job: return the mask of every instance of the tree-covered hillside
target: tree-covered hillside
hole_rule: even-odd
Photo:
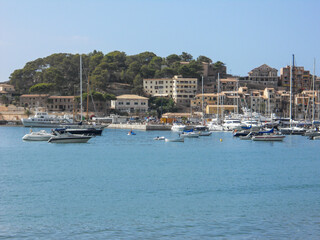
[[[94,51],[90,53],[82,55],[83,67],[83,79],[85,83],[89,77],[91,86],[91,90],[104,93],[108,93],[109,86],[113,83],[119,83],[130,84],[133,93],[142,94],[142,80],[145,78],[153,78],[172,77],[178,74],[184,77],[195,77],[199,78],[202,70],[201,62],[212,62],[210,58],[203,56],[199,56],[195,61],[192,55],[184,52],[180,55],[172,54],[164,58],[158,56],[151,52],[145,52],[135,55],[128,56],[125,52],[115,51],[111,52],[106,55],[99,51]],[[19,93],[48,93],[62,95],[71,95],[79,93],[79,81],[80,63],[79,65],[80,54],[56,53],[44,58],[40,58],[27,63],[23,69],[15,70],[10,77],[10,84],[14,85],[16,89]],[[189,64],[181,64],[181,62],[189,62]]]

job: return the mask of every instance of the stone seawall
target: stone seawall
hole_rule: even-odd
[[[107,127],[109,128],[118,129],[126,129],[143,130],[171,130],[171,125],[154,125],[136,124],[111,124]]]

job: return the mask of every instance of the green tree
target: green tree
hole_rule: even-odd
[[[107,100],[116,100],[116,96],[113,94],[106,93],[104,94],[103,95],[104,99]]]
[[[225,66],[225,64],[223,63],[224,62],[218,61],[213,64],[215,68],[219,68]]]
[[[176,54],[172,54],[166,57],[166,63],[169,67],[170,66],[174,63],[176,62],[180,62],[181,61],[181,57],[180,57]]]
[[[161,67],[163,63],[163,59],[160,57],[154,56],[156,57],[153,57],[148,66],[150,66],[148,67],[156,71],[157,70],[161,70]]]
[[[144,65],[141,67],[140,74],[142,78],[153,78],[155,74],[155,72],[156,70],[146,65]]]
[[[143,93],[143,80],[140,74],[138,74],[133,81],[133,88],[132,92],[139,95],[143,95],[144,91]]]
[[[46,94],[52,92],[54,92],[55,88],[56,85],[53,83],[41,83],[34,85],[31,87],[30,86],[29,92],[31,93]]]
[[[140,64],[144,65],[145,64],[149,64],[152,59],[152,58],[156,56],[154,53],[150,52],[144,52],[139,54],[138,53],[137,58],[140,63]]]
[[[208,63],[212,63],[212,60],[209,58],[205,56],[200,55],[197,59],[197,61],[201,63],[204,62]]]
[[[176,112],[177,110],[177,109],[174,102],[172,98],[158,97],[151,97],[149,100],[149,106],[150,110],[151,110],[157,111],[157,114],[160,119],[161,115],[167,112]]]
[[[64,78],[62,73],[59,69],[54,67],[49,67],[51,68],[46,69],[43,76],[45,78],[43,79],[45,83],[52,83],[56,85],[58,90],[61,90],[64,82]]]
[[[184,77],[186,77],[199,78],[201,74],[202,70],[202,66],[201,63],[198,62],[193,60],[189,64],[185,64],[181,65],[178,71],[179,71],[179,75],[180,74]]]
[[[194,57],[190,54],[185,52],[181,52],[183,53],[180,55],[180,57],[182,61],[190,62],[193,58]]]

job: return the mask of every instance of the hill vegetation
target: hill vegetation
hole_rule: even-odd
[[[110,86],[115,83],[129,86],[132,93],[139,94],[143,94],[142,88],[143,84],[142,80],[145,78],[161,78],[166,77],[170,78],[177,74],[186,77],[194,77],[199,78],[202,70],[201,62],[213,62],[210,58],[204,56],[200,56],[195,60],[192,55],[184,52],[180,55],[172,54],[164,58],[158,56],[150,51],[128,56],[125,52],[115,51],[105,54],[100,51],[94,51],[88,54],[82,54],[83,68],[83,78],[85,83],[90,78],[90,89],[95,92],[104,94],[109,93]],[[55,54],[26,63],[23,69],[15,70],[10,77],[10,84],[14,85],[17,92],[21,94],[32,93],[46,93],[60,95],[77,95],[79,92],[79,75],[80,69],[79,65],[80,54],[56,53]],[[188,64],[181,64],[181,62],[188,62]],[[217,65],[222,64],[218,60]]]

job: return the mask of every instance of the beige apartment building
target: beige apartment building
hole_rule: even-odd
[[[198,81],[197,78],[184,78],[180,76],[175,76],[172,78],[150,79],[144,79],[143,84],[144,92],[152,96],[156,96],[169,97],[173,99],[177,105],[190,106],[190,100],[192,100],[196,94]]]
[[[299,93],[304,90],[310,90],[312,86],[312,76],[309,71],[303,69],[305,68],[303,67],[294,66],[292,69],[292,88],[293,94],[298,93]],[[281,86],[286,87],[289,91],[290,85],[290,72],[291,66],[287,66],[285,67],[280,69],[280,76]]]
[[[131,113],[140,112],[147,112],[148,110],[148,98],[136,95],[128,94],[125,95],[120,95],[119,97],[118,95],[116,100],[111,100],[111,109],[114,109],[123,112]]]
[[[72,112],[75,108],[75,96],[50,96],[49,98],[48,96],[47,107],[48,111],[65,111]]]
[[[206,106],[209,105],[213,105],[217,104],[218,98],[219,95],[221,99],[224,95],[220,93],[221,94],[213,93],[204,93],[203,95],[201,94],[197,94],[190,102],[191,106],[193,111],[202,111],[202,102],[203,104],[203,108],[206,109]]]
[[[11,101],[12,99],[13,101],[13,94],[15,91],[14,86],[9,84],[0,84],[0,96],[5,96],[5,100],[6,98],[5,102],[7,102],[7,103]],[[1,103],[4,99],[2,97],[0,100]]]
[[[289,115],[289,109],[290,93],[284,90],[281,90],[277,91],[273,88],[266,88],[263,90],[253,90],[250,95],[248,101],[248,107],[254,111],[257,112],[269,115],[269,114],[274,113],[275,113],[280,116],[284,117],[288,117]]]
[[[15,92],[15,89],[13,85],[7,84],[0,84],[0,91],[5,91],[9,93],[11,93]]]
[[[172,97],[176,104],[178,105],[182,105],[188,107],[190,106],[190,102],[195,96],[197,92],[198,81],[197,78],[183,78],[180,76],[174,76],[173,79],[173,95]]]
[[[144,79],[143,82],[143,86],[144,92],[152,96],[155,96],[168,97],[172,98],[173,92],[173,79],[169,78],[162,78],[158,79]]]
[[[48,102],[49,94],[25,94],[20,96],[20,106],[28,108],[46,107]]]
[[[239,80],[236,78],[226,78],[224,79],[220,79],[220,92],[225,91],[236,91],[238,90],[238,86]]]
[[[266,88],[263,90],[256,90],[252,91],[250,98],[250,109],[251,109],[255,112],[257,112],[265,114],[270,114],[276,112],[277,112],[277,109],[281,106],[277,105],[278,101],[276,99],[280,97],[279,96],[278,94],[276,98],[276,92],[274,88]]]
[[[25,94],[20,96],[20,106],[28,108],[44,108],[48,111],[63,111],[72,112],[75,106],[74,107],[75,96],[49,96],[49,94]]]
[[[312,115],[319,116],[319,96],[318,91],[306,90],[307,91],[303,91],[299,94],[295,95],[294,103],[296,107],[296,109],[295,107],[296,112],[294,112],[295,118],[300,119],[312,119]]]
[[[256,84],[265,85],[263,86],[277,87],[278,83],[278,74],[277,76],[278,70],[276,69],[271,67],[266,64],[264,64],[259,67],[252,69],[248,74],[248,79],[249,83]]]

